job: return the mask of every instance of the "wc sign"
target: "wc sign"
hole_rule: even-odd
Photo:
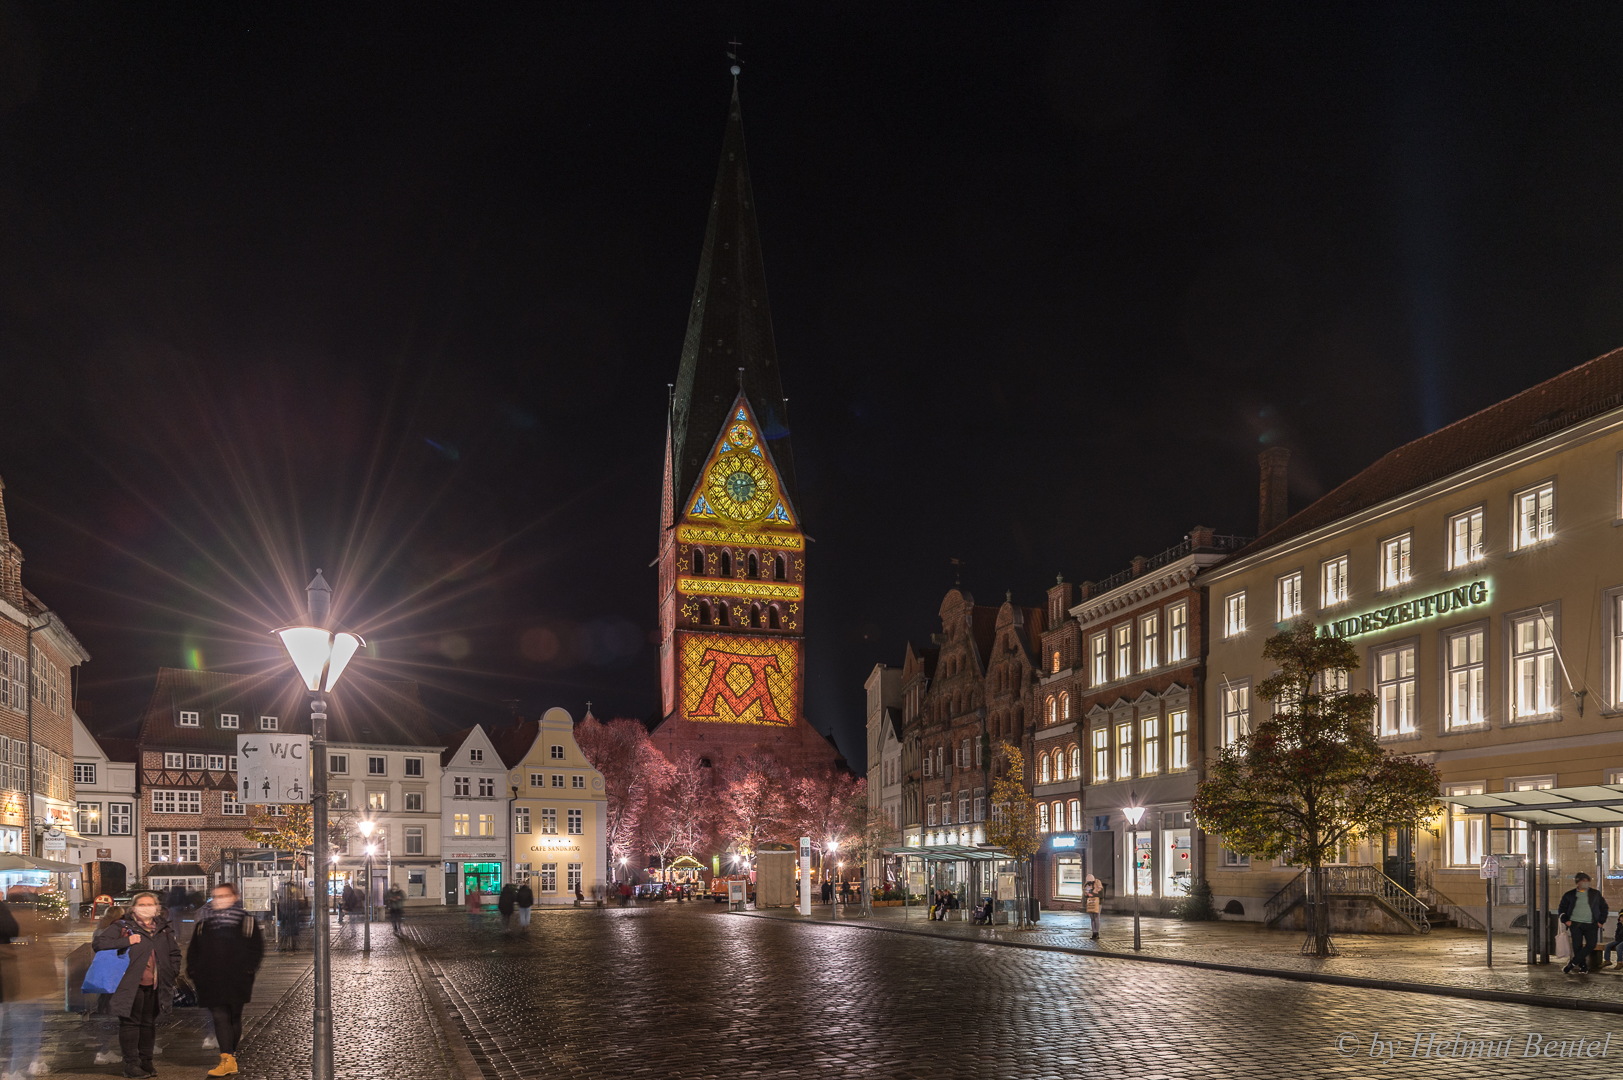
[[[308,736],[267,734],[266,733],[237,736],[238,783],[237,798],[243,804],[297,804],[310,802],[310,740]]]

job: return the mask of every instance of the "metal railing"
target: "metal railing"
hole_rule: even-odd
[[[1390,910],[1409,923],[1419,933],[1430,933],[1427,905],[1383,873],[1380,868],[1372,865],[1333,865],[1324,867],[1326,895],[1361,895],[1376,897]],[[1264,906],[1264,923],[1269,924],[1284,916],[1297,904],[1306,901],[1310,894],[1310,876],[1305,869],[1277,892]]]
[[[1446,912],[1461,927],[1476,930],[1485,930],[1485,925],[1471,914],[1466,909],[1436,888],[1433,878],[1431,868],[1427,866],[1422,883],[1416,892],[1424,895],[1430,907]]]
[[[1264,904],[1264,924],[1270,924],[1285,914],[1306,897],[1306,881],[1307,871],[1301,871]]]
[[[1182,542],[1144,561],[1144,566],[1136,571],[1131,567],[1093,584],[1092,595],[1099,595],[1129,582],[1141,575],[1159,568],[1190,554],[1196,550],[1191,539],[1187,538]],[[1214,534],[1210,544],[1201,546],[1200,550],[1229,552],[1237,550],[1250,542],[1252,538],[1234,535]]]

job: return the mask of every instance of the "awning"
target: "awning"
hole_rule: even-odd
[[[883,847],[883,852],[887,854],[918,857],[933,861],[977,861],[1000,862],[1011,860],[1011,856],[1001,847],[952,845],[911,846],[900,845]]]
[[[0,854],[0,872],[29,870],[62,873],[83,873],[83,868],[77,864],[52,861],[27,857],[16,854]]]
[[[1613,785],[1597,785],[1501,792],[1487,794],[1443,796],[1440,800],[1465,813],[1499,816],[1530,824],[1561,828],[1587,828],[1623,825],[1623,784]]]

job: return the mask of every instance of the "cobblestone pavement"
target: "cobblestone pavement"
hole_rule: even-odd
[[[1524,933],[1495,934],[1495,965],[1487,967],[1485,936],[1480,932],[1443,928],[1422,936],[1357,934],[1333,935],[1341,955],[1325,960],[1299,954],[1306,935],[1302,931],[1269,930],[1254,922],[1189,923],[1160,917],[1140,919],[1144,955],[1273,970],[1289,970],[1482,990],[1535,994],[1566,999],[1623,1004],[1623,969],[1614,975],[1611,970],[1583,977],[1562,975],[1563,960],[1531,968],[1525,963],[1526,938]],[[811,921],[869,925],[953,938],[988,940],[1132,954],[1132,916],[1106,915],[1099,941],[1091,941],[1085,915],[1044,911],[1036,929],[985,928],[958,921],[930,921],[921,908],[875,908],[870,916],[861,916],[853,905],[849,915],[814,908]],[[791,911],[769,911],[759,916],[801,919]]]
[[[1341,1080],[1393,1076],[1508,1079],[1556,1076],[1574,1063],[1525,1057],[1531,1033],[1534,1054],[1551,1040],[1586,1038],[1585,1049],[1623,1059],[1623,1017],[1301,982],[900,934],[725,914],[711,905],[667,905],[537,912],[529,931],[503,936],[490,918],[475,932],[458,916],[420,916],[411,926],[456,1012],[455,1024],[486,1078],[655,1075],[663,1077],[811,1076],[956,1077],[1327,1077]],[[1505,1057],[1449,1058],[1459,1031],[1469,1039],[1494,1040]]]

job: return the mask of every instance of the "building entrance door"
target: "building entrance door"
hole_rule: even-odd
[[[459,904],[456,864],[447,862],[444,873],[444,902],[446,906],[455,907]]]
[[[1411,893],[1415,892],[1416,884],[1415,830],[1412,826],[1387,829],[1383,837],[1383,871],[1388,877]]]

